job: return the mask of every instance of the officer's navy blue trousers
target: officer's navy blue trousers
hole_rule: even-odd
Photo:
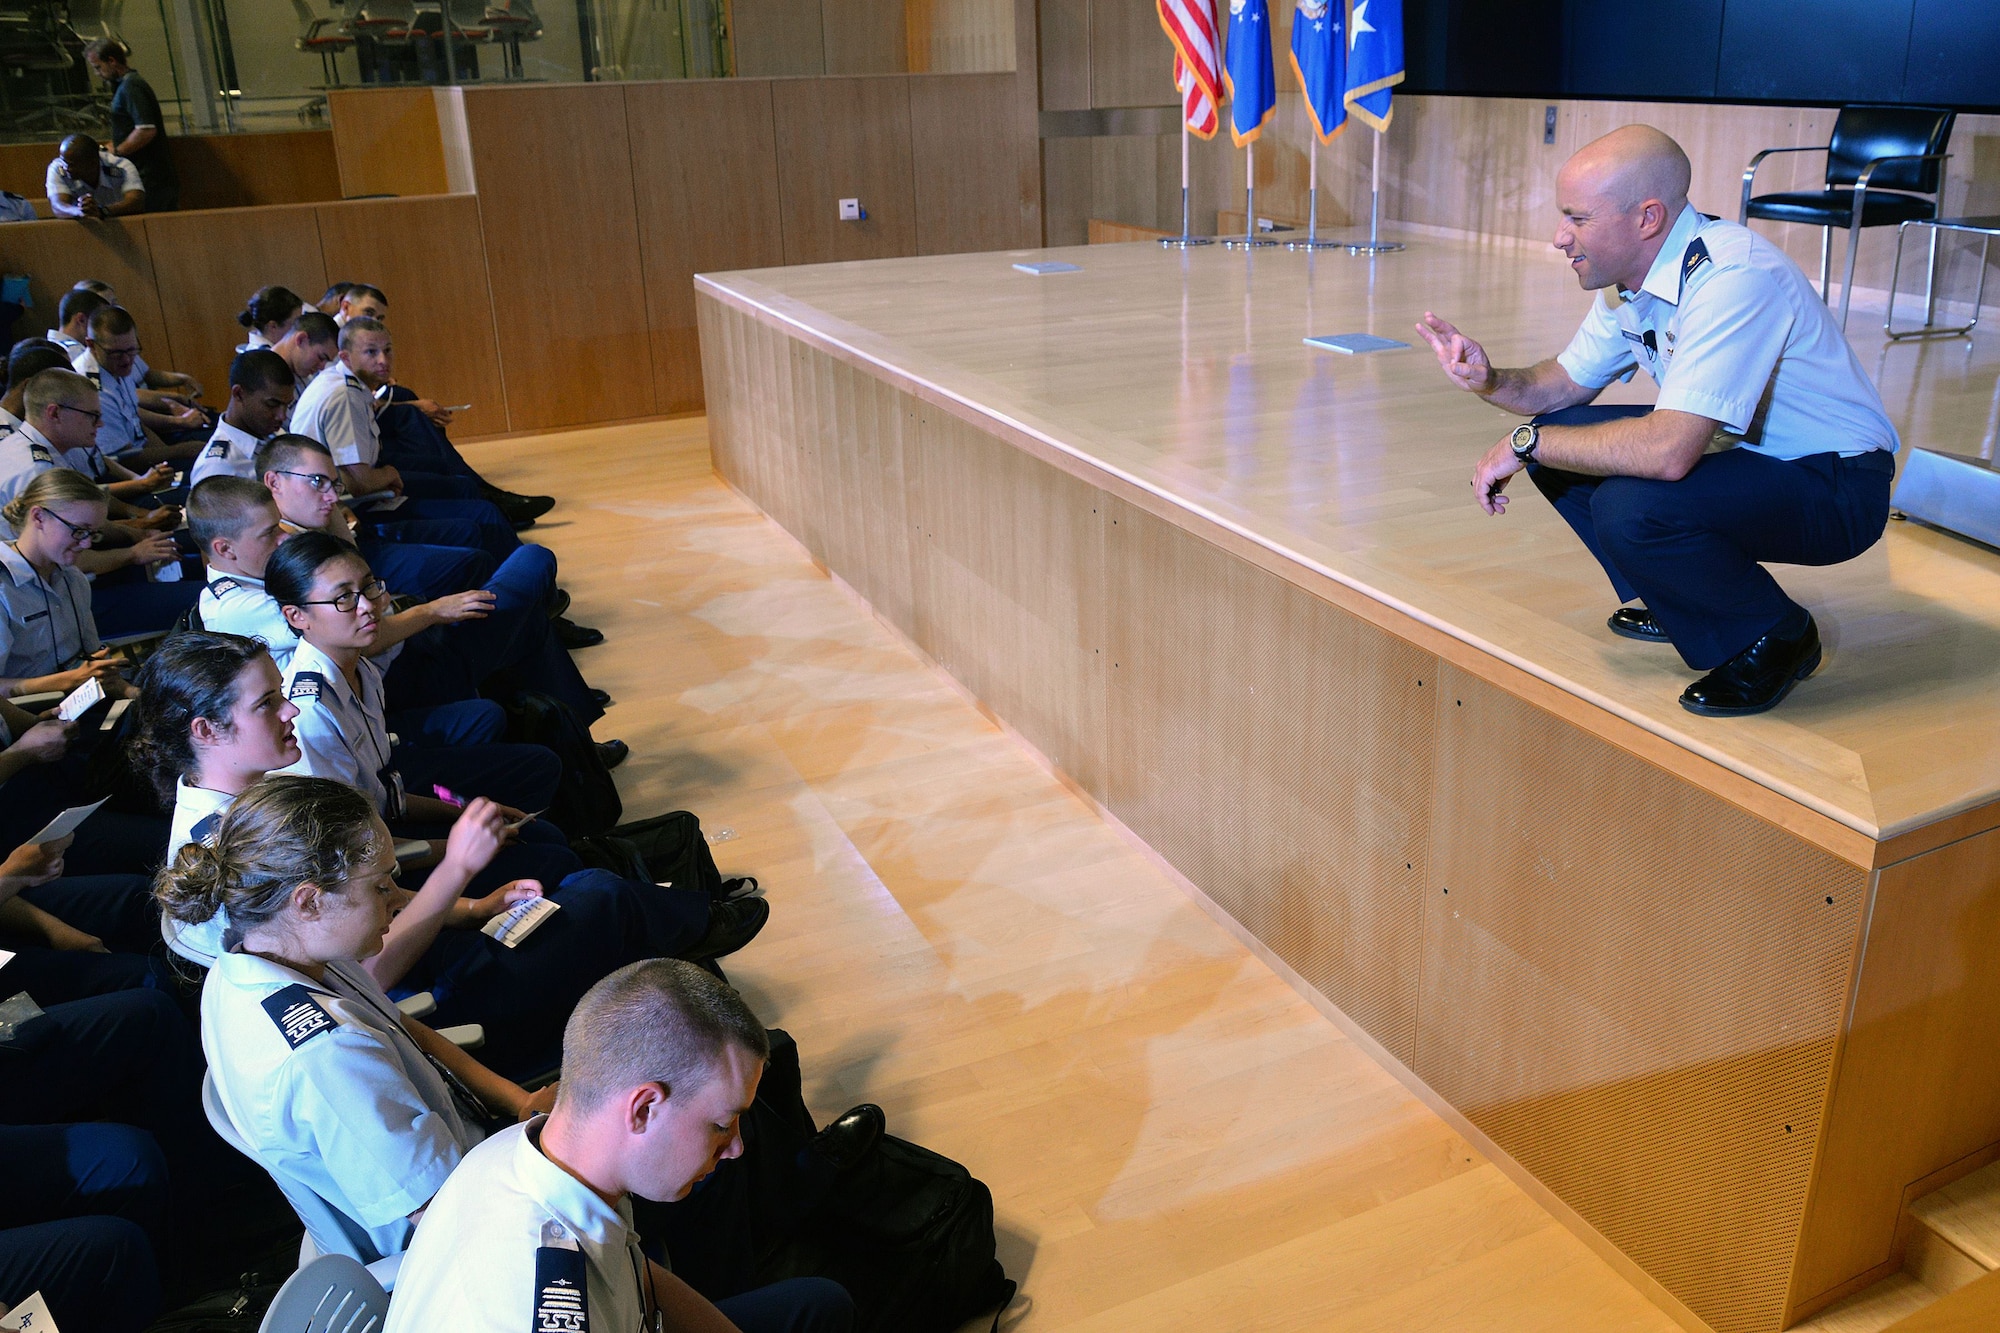
[[[122,569],[102,575],[92,582],[91,613],[101,639],[116,640],[134,635],[164,633],[198,598],[204,585],[199,573],[189,576],[184,567],[182,580],[170,582],[154,582],[140,569]]]
[[[58,1327],[110,1333],[141,1333],[158,1316],[162,1303],[158,1265],[144,1230],[131,1221],[117,1217],[89,1216],[0,1230],[0,1304],[11,1306],[40,1290]]]
[[[451,443],[446,433],[411,404],[414,394],[399,387],[391,392],[397,396],[377,417],[383,459],[399,469],[466,478],[480,485],[486,484]]]
[[[477,696],[492,677],[504,676],[504,685],[548,694],[566,704],[586,727],[604,715],[566,649],[555,639],[546,612],[555,584],[555,557],[544,547],[524,544],[505,560],[484,587],[495,595],[495,606],[485,618],[434,627],[410,638],[384,679],[396,709],[413,708]]]
[[[1720,666],[1774,630],[1791,633],[1805,625],[1806,610],[1788,596],[1762,564],[1831,565],[1856,557],[1879,539],[1886,524],[1894,458],[1879,450],[1847,459],[1831,453],[1784,461],[1739,448],[1705,455],[1681,481],[1587,476],[1531,463],[1527,473],[1602,565],[1621,601],[1642,600],[1690,667],[1701,672]],[[1538,417],[1537,425],[1579,426],[1648,414],[1649,406],[1580,406]]]
[[[434,797],[437,786],[467,800],[481,796],[530,814],[548,808],[561,777],[561,760],[543,746],[495,743],[505,728],[505,712],[490,700],[477,700],[423,711],[423,732],[400,738],[390,758],[410,795]],[[503,847],[487,868],[474,877],[466,892],[477,897],[515,879],[534,879],[548,890],[582,867],[561,831],[545,820],[535,819],[518,831],[518,841]],[[443,840],[449,837],[449,826],[398,822],[397,836]],[[427,870],[404,877],[410,888],[422,884]],[[412,715],[398,715],[399,724],[407,724]]]
[[[65,870],[74,875],[151,874],[162,862],[170,828],[167,817],[120,813],[107,808],[99,810],[80,827],[64,858]],[[0,848],[11,849],[24,843],[64,808],[96,800],[89,792],[86,757],[75,752],[54,763],[29,766],[0,787]]]
[[[741,1333],[848,1333],[854,1321],[854,1305],[846,1289],[830,1279],[811,1277],[786,1280],[713,1302]]]
[[[406,502],[392,510],[363,513],[356,517],[364,527],[399,528],[406,524],[448,523],[477,535],[474,541],[463,543],[488,552],[498,562],[522,544],[513,526],[492,503],[478,497],[476,484],[459,478],[440,478],[425,474],[405,474]],[[436,537],[422,537],[418,539],[436,541]]]
[[[597,981],[619,967],[647,958],[674,955],[692,946],[706,933],[710,901],[706,892],[635,883],[600,869],[586,869],[544,884],[545,892],[561,908],[517,948],[509,948],[474,930],[445,930],[394,992],[397,996],[429,990],[439,1002],[432,1026],[480,1023],[488,1034],[479,1059],[501,1074],[517,1080],[552,1071],[560,1061],[563,1027],[578,1000]]]
[[[0,995],[26,990],[42,1007],[144,986],[174,992],[175,982],[172,966],[162,952],[158,910],[151,897],[149,877],[136,874],[66,877],[22,892],[22,898],[74,928],[101,940],[111,953],[61,951],[21,940],[0,940],[16,956],[0,967]]]
[[[383,579],[393,593],[425,601],[483,586],[501,562],[478,547],[478,534],[471,525],[437,521],[426,521],[378,528],[361,527],[356,534],[356,545],[373,572]]]

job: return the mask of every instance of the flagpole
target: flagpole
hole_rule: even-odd
[[[1317,238],[1317,211],[1318,193],[1317,176],[1319,140],[1309,124],[1308,128],[1309,146],[1309,202],[1308,235],[1306,239],[1287,242],[1285,248],[1293,250],[1311,250],[1341,248],[1343,243],[1331,240],[1323,241]]]
[[[1402,242],[1384,242],[1379,239],[1379,200],[1383,142],[1386,135],[1386,129],[1376,129],[1373,149],[1371,179],[1371,215],[1369,240],[1365,243],[1354,243],[1347,245],[1348,252],[1355,255],[1366,254],[1371,255],[1388,252],[1400,251],[1406,248]]]
[[[1231,238],[1224,241],[1225,248],[1239,248],[1248,249],[1276,247],[1277,240],[1260,238],[1256,233],[1256,218],[1254,208],[1254,151],[1255,139],[1245,143],[1246,161],[1246,211],[1245,234],[1239,238]]]
[[[1185,113],[1181,119],[1181,188],[1183,211],[1183,229],[1179,237],[1162,237],[1159,242],[1163,247],[1184,248],[1212,244],[1211,238],[1191,235],[1190,187],[1190,127]]]

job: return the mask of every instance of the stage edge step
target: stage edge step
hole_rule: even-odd
[[[1794,1333],[1952,1333],[2000,1330],[2000,1163],[1991,1164],[1913,1202],[1903,1270],[1798,1324]]]

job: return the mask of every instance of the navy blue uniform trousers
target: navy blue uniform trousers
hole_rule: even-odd
[[[0,1195],[0,1305],[13,1305],[40,1290],[59,1326],[136,1332],[151,1323],[162,1303],[156,1246],[167,1201],[167,1167],[158,1147],[148,1133],[122,1124],[0,1126],[0,1167],[8,1186]]]
[[[1832,565],[1853,558],[1878,541],[1887,522],[1893,456],[1876,450],[1846,459],[1832,452],[1786,461],[1739,448],[1706,455],[1679,481],[1581,475],[1531,463],[1527,473],[1603,567],[1621,601],[1642,600],[1690,667],[1701,672],[1720,666],[1773,630],[1803,628],[1806,611],[1786,594],[1763,564]],[[1537,417],[1537,425],[1580,426],[1648,414],[1649,406],[1579,406]]]

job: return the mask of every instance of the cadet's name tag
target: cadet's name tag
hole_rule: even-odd
[[[571,1240],[566,1244],[545,1244],[537,1248],[535,1262],[535,1302],[532,1333],[588,1333],[589,1325],[586,1265],[584,1256]]]
[[[293,984],[276,992],[262,1001],[263,1007],[291,1048],[296,1049],[313,1038],[337,1026],[336,1022],[308,987],[302,984]]]

